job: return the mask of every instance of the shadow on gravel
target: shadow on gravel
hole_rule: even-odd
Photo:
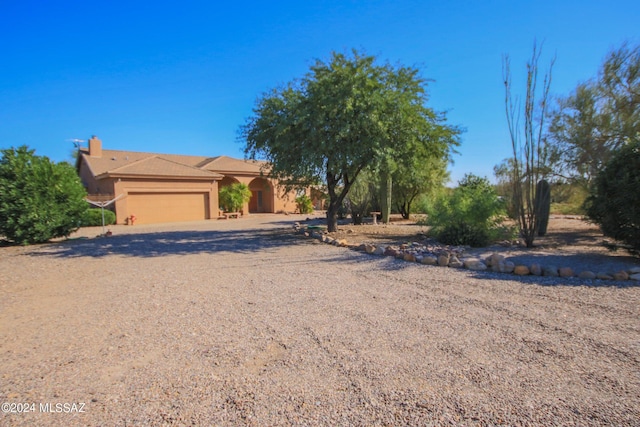
[[[219,252],[246,253],[265,251],[285,246],[308,244],[308,241],[298,238],[288,230],[279,230],[250,229],[246,230],[214,231],[182,231],[119,235],[117,236],[72,240],[40,246],[37,251],[30,251],[27,255],[36,256],[70,258],[77,257],[91,257],[98,258],[116,255],[135,257],[154,257],[174,255],[186,255],[200,253],[215,253]]]
[[[504,281],[519,282],[524,285],[529,284],[550,287],[561,287],[559,286],[576,287],[584,286],[586,287],[603,288],[607,287],[628,288],[640,287],[640,282],[635,280],[627,280],[623,281],[592,279],[594,280],[582,279],[575,277],[565,278],[559,277],[537,276],[530,275],[526,276],[519,276],[507,273],[481,272],[473,272],[469,270],[459,270],[462,271],[467,271],[474,279],[496,281]]]

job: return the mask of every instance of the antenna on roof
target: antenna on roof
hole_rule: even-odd
[[[80,148],[80,144],[84,142],[86,140],[80,139],[66,139],[66,141],[75,143],[74,144],[74,147],[78,149]]]

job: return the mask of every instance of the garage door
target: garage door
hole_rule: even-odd
[[[208,218],[208,195],[205,193],[129,193],[127,200],[127,204],[128,216],[135,215],[137,224],[203,220]]]

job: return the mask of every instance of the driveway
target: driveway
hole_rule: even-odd
[[[0,402],[4,402],[0,425],[257,425],[637,425],[640,415],[640,290],[639,286],[582,286],[536,282],[540,278],[483,273],[413,264],[322,244],[291,233],[292,224],[301,216],[259,215],[243,219],[154,226],[112,227],[113,237],[81,239],[39,246],[0,248]],[[101,229],[90,229],[75,235],[95,236]]]

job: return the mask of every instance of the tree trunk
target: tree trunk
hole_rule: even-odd
[[[336,201],[330,201],[329,206],[327,212],[327,232],[337,232],[338,212],[339,205],[334,202]]]

